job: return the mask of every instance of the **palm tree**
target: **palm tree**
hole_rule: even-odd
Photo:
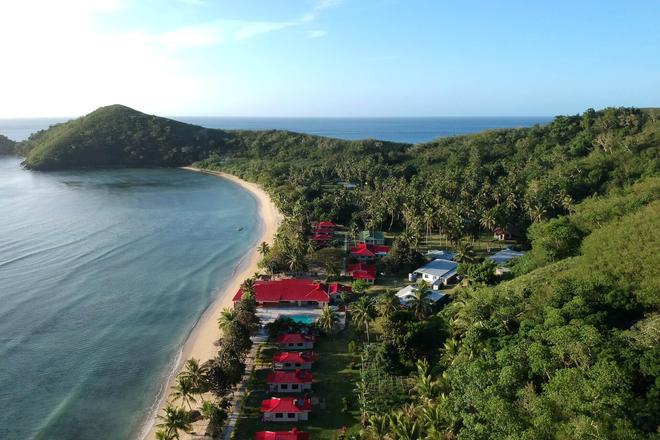
[[[163,421],[156,426],[165,432],[169,439],[179,439],[179,429],[187,433],[191,432],[192,428],[189,414],[185,409],[176,407],[170,404],[168,404],[163,410],[165,415],[159,415],[158,419]]]
[[[468,263],[474,261],[475,255],[473,247],[470,243],[466,242],[459,242],[456,253],[454,257],[454,260],[460,263]]]
[[[369,322],[371,318],[371,309],[372,305],[368,297],[362,296],[360,299],[351,305],[350,310],[352,317],[354,321],[358,328],[364,326],[366,333],[368,343],[370,342],[369,329]]]
[[[424,285],[420,284],[414,291],[413,296],[410,301],[409,305],[411,310],[417,319],[422,320],[427,318],[431,311],[431,305],[429,297],[429,293],[428,284]]]
[[[164,429],[158,429],[155,433],[156,440],[172,440],[175,438],[169,432]]]
[[[192,380],[190,378],[180,374],[177,378],[176,384],[171,388],[174,390],[172,394],[174,401],[181,400],[183,404],[186,404],[191,411],[191,402],[196,402],[196,399],[194,398],[194,394],[196,390]]]
[[[429,365],[425,358],[417,361],[416,365],[417,369],[417,374],[414,380],[413,387],[411,391],[424,401],[431,401],[438,395],[440,386],[439,382],[433,379],[429,372]]]
[[[258,251],[262,257],[264,257],[269,253],[270,249],[270,247],[268,243],[266,242],[261,242],[259,246],[258,247]]]
[[[205,380],[206,374],[208,369],[204,365],[200,365],[199,360],[192,358],[187,360],[185,364],[184,369],[180,374],[184,377],[188,378],[192,383],[194,388],[197,393],[203,392],[205,388]]]
[[[327,303],[321,311],[319,318],[317,320],[317,326],[322,330],[328,334],[334,327],[335,323],[338,319],[337,315],[331,307]]]
[[[236,316],[236,313],[234,309],[224,308],[221,312],[220,316],[217,321],[220,329],[224,331],[224,330],[228,329],[229,326]]]
[[[378,313],[382,316],[390,316],[399,309],[400,302],[399,299],[393,292],[389,291],[381,295],[378,300],[376,306]]]

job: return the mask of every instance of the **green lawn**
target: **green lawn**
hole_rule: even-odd
[[[260,405],[262,400],[276,394],[265,392],[265,381],[269,370],[269,360],[275,350],[273,346],[263,349],[259,357],[265,365],[256,367],[250,394],[246,400],[234,434],[235,440],[253,440],[255,432],[267,430],[288,430],[295,426],[300,430],[310,432],[312,439],[334,440],[338,438],[340,429],[345,426],[352,432],[359,430],[359,412],[353,398],[354,381],[358,378],[358,371],[351,370],[349,366],[351,359],[347,352],[347,343],[355,337],[350,327],[336,335],[319,338],[315,350],[319,357],[312,370],[314,376],[313,395],[319,398],[322,405],[313,406],[309,421],[297,423],[265,423],[261,421]],[[350,410],[347,414],[342,413],[342,396],[349,400]]]

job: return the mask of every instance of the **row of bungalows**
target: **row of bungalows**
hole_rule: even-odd
[[[312,234],[310,237],[310,241],[318,248],[326,247],[330,245],[330,244],[334,238],[334,234],[336,227],[334,223],[327,221],[320,221],[312,224]]]
[[[311,400],[306,393],[312,389],[313,375],[311,369],[316,357],[313,351],[279,351],[273,355],[272,362],[273,371],[267,376],[267,388],[269,392],[284,393],[305,393],[303,397],[273,397],[262,401],[261,409],[264,421],[275,422],[307,421],[312,408]],[[287,333],[279,336],[276,340],[278,347],[282,350],[294,348],[313,350],[315,340],[313,336],[300,333]]]

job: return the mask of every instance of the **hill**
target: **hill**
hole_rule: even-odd
[[[0,155],[13,154],[15,154],[14,148],[16,143],[17,142],[13,141],[5,136],[0,134]]]

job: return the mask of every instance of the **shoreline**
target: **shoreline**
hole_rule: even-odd
[[[235,268],[229,281],[217,291],[215,298],[203,313],[191,331],[176,357],[155,405],[138,437],[142,440],[154,438],[155,432],[156,417],[164,406],[169,396],[169,391],[182,367],[184,362],[192,357],[198,359],[201,364],[215,356],[217,349],[214,343],[222,336],[216,321],[221,311],[227,307],[232,307],[232,298],[235,292],[239,289],[242,282],[258,271],[257,265],[260,258],[257,248],[259,243],[266,242],[272,246],[275,234],[282,220],[282,215],[275,206],[269,196],[259,185],[243,180],[236,176],[222,172],[201,169],[194,167],[179,167],[184,170],[206,174],[228,180],[240,186],[251,194],[257,202],[257,212],[260,222],[260,232],[251,249],[244,256]]]

